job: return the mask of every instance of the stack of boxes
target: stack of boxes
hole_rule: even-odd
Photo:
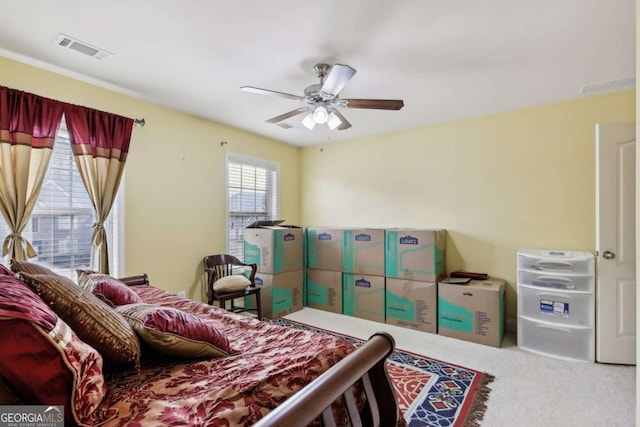
[[[445,276],[446,265],[445,260],[446,236],[444,230],[386,229],[386,256],[385,260],[386,282],[386,323],[432,333],[437,333],[437,282]]]
[[[506,283],[502,280],[471,281],[463,285],[446,283],[446,230],[347,228],[313,227],[305,229],[277,222],[262,221],[245,228],[245,262],[259,264],[255,282],[262,287],[262,310],[265,317],[276,318],[301,309],[303,304],[318,309],[480,343],[500,347],[504,334],[504,304]]]
[[[342,266],[343,240],[343,230],[328,228],[306,228],[307,257],[305,285],[307,306],[340,314],[343,312]]]
[[[391,230],[365,228],[349,229],[307,228],[307,272],[306,276],[307,306],[370,320],[436,333],[437,320],[436,305],[436,281],[445,274],[445,248],[446,236],[444,230],[395,229]],[[341,276],[341,288],[337,287]]]
[[[385,321],[384,304],[385,293],[384,260],[384,229],[308,228],[306,233],[307,251],[307,265],[305,286],[308,306],[319,309],[381,322]]]
[[[384,323],[385,319],[385,279],[384,274],[385,268],[384,261],[385,257],[384,248],[385,237],[383,229],[350,229],[344,230],[343,237],[343,314]]]
[[[263,317],[274,319],[301,309],[303,305],[304,259],[304,229],[291,225],[283,225],[281,221],[256,221],[244,229],[244,262],[257,264],[258,269],[255,278],[256,285],[261,287],[261,304]],[[246,300],[244,304],[253,304],[253,301]]]

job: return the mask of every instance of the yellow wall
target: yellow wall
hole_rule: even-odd
[[[508,280],[507,318],[516,318],[516,252],[520,247],[595,251],[595,124],[599,122],[635,121],[635,91],[628,91],[460,121],[353,141],[303,149],[301,160],[302,182],[302,221],[303,225],[439,228],[447,229],[447,268],[483,272]]]
[[[146,127],[134,126],[130,151],[126,166],[125,199],[125,275],[131,275],[146,272],[154,285],[173,292],[187,289],[187,297],[202,299],[202,257],[208,254],[223,252],[226,244],[225,229],[225,151],[229,151],[263,158],[279,162],[281,175],[280,198],[280,215],[293,223],[299,222],[299,163],[300,149],[289,145],[181,113],[56,74],[0,57],[0,85],[29,92],[134,118],[146,118]],[[227,145],[221,146],[220,141],[228,141]]]

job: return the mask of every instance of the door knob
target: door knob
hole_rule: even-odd
[[[611,260],[616,258],[616,254],[612,252],[608,251],[604,251],[602,255],[604,259]]]

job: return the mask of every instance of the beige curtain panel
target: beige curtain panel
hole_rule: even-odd
[[[36,252],[29,241],[22,236],[22,232],[29,220],[37,201],[51,156],[55,137],[61,122],[64,103],[5,87],[0,87],[0,210],[12,232],[3,242],[3,256],[10,254],[13,259],[22,260],[36,256]]]
[[[102,273],[109,274],[109,267],[107,237],[104,225],[113,205],[121,181],[129,146],[133,124],[133,119],[74,105],[66,105],[64,112],[76,163],[82,179],[95,209],[95,221],[92,232],[92,267]]]

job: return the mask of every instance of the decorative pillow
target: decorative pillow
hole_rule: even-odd
[[[245,288],[251,284],[250,280],[243,275],[240,275],[231,275],[223,277],[219,279],[214,282],[213,287],[216,292],[227,292],[245,289]]]
[[[7,276],[15,277],[15,274],[9,268],[2,264],[0,264],[0,275],[9,275]]]
[[[142,303],[115,307],[115,310],[122,314],[130,323],[133,328],[146,343],[154,350],[170,356],[193,359],[222,357],[237,353],[230,345],[227,337],[215,328],[212,324],[186,312],[173,308]]]
[[[50,275],[55,276],[61,276],[44,266],[32,262],[24,261],[18,261],[12,258],[10,262],[11,270],[18,275],[21,273],[38,274]]]
[[[141,298],[129,287],[122,282],[106,274],[99,273],[88,270],[83,270],[77,269],[78,280],[78,284],[84,289],[92,293],[111,306],[116,306],[143,302]]]
[[[95,425],[99,422],[112,418],[116,415],[115,410],[108,410],[108,402],[103,402],[106,390],[102,369],[102,357],[95,349],[80,340],[67,324],[61,319],[28,287],[16,278],[0,274],[0,359],[0,376],[22,402],[28,404],[65,405],[65,425]]]
[[[68,323],[82,341],[86,342],[100,352],[107,365],[132,365],[139,366],[140,354],[140,343],[134,331],[125,319],[118,313],[91,293],[84,290],[74,283],[71,279],[61,276],[50,276],[35,274],[21,273],[21,278],[28,285],[51,307],[58,316]]]

